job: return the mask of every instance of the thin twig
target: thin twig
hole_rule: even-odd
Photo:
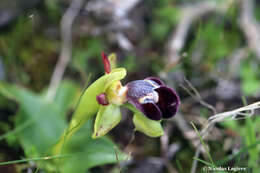
[[[257,109],[260,109],[260,101],[254,103],[237,109],[230,111],[217,114],[210,117],[207,122],[203,129],[201,130],[201,134],[203,138],[207,138],[206,137],[209,133],[211,128],[213,127],[215,123],[220,122],[226,121],[229,120],[236,120],[248,118],[254,115],[254,111]]]
[[[211,105],[207,103],[204,101],[203,100],[201,96],[194,86],[191,84],[187,78],[184,78],[184,82],[186,83],[189,88],[185,87],[184,85],[180,85],[186,92],[190,94],[193,99],[197,101],[202,105],[206,107],[212,111],[214,115],[215,114],[217,113],[217,112],[215,108]],[[191,91],[189,89],[190,87]]]
[[[134,141],[135,139],[135,135],[136,131],[134,130],[131,135],[131,137],[124,150],[124,151],[128,151],[128,150],[130,146]],[[131,154],[130,152],[129,155]]]
[[[242,47],[244,48],[240,48],[234,51],[228,58],[230,61],[229,60],[228,71],[228,77],[233,78],[237,77],[239,75],[240,65],[241,64],[243,59],[245,59],[248,55],[248,48],[246,47]]]
[[[167,152],[169,149],[169,133],[170,133],[172,129],[172,125],[173,124],[169,123],[165,125],[164,135],[160,138],[161,144],[161,153],[163,158],[163,162],[166,167],[170,173],[175,173],[178,171],[174,169],[174,168],[170,162],[168,157],[167,156]]]
[[[79,13],[85,1],[86,0],[73,0],[70,5],[69,7],[63,16],[61,22],[61,41],[62,39],[61,51],[51,79],[50,85],[48,89],[46,97],[47,97],[47,99],[52,101],[55,98],[56,94],[58,88],[66,68],[71,58],[72,46],[72,25],[76,17]]]
[[[189,88],[188,88],[183,85],[180,86],[191,96],[191,97],[202,105],[211,110],[212,110],[213,114],[216,114],[217,112],[215,108],[211,105],[207,103],[204,101],[203,100],[201,96],[195,87],[185,78],[184,77],[184,82],[186,83]],[[198,141],[194,141],[193,139],[193,145],[195,145],[196,149],[195,156],[193,157],[198,158],[199,155],[203,148],[202,149],[202,145],[197,145],[199,144]],[[197,164],[198,160],[194,159],[192,164],[191,173],[195,173],[196,172]]]
[[[192,162],[192,167],[190,172],[193,173],[197,172],[196,171],[196,167],[197,168],[198,161],[194,161],[197,159],[194,159],[193,164]],[[195,153],[195,154],[194,158],[199,158],[200,152],[201,151],[197,149]]]

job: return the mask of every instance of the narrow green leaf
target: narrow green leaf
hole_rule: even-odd
[[[46,156],[44,157],[30,158],[18,160],[9,161],[5,162],[0,162],[0,166],[5,165],[15,164],[19,163],[23,163],[33,161],[44,161],[56,159],[61,158],[67,157],[71,157],[73,155],[59,155],[55,156]]]
[[[94,138],[98,138],[103,136],[109,132],[112,129],[120,122],[121,118],[121,114],[119,106],[112,104],[107,105],[109,106],[100,106],[95,122],[94,127],[94,132],[92,136]]]
[[[214,165],[214,163],[210,153],[208,150],[208,149],[205,143],[204,142],[204,141],[198,130],[192,121],[191,124],[192,125],[200,140],[207,154],[212,165]]]
[[[251,118],[247,118],[246,121],[245,137],[247,145],[249,146],[255,143],[256,141],[256,135],[254,127],[255,127],[253,121],[252,122]],[[249,150],[249,154],[250,158],[248,163],[249,163],[250,166],[255,166],[253,165],[257,164],[259,158],[259,154],[257,153],[259,153],[257,147],[253,148]]]
[[[251,117],[247,118],[246,119],[246,125],[244,133],[244,137],[246,141],[246,144],[249,146],[255,143],[256,142],[256,138],[255,125]],[[259,154],[257,147],[256,147],[249,150],[249,156],[248,165],[251,167],[255,167],[253,166],[258,165],[258,158]],[[243,96],[242,99],[243,103],[246,107],[247,104],[247,101],[245,96]],[[248,114],[250,113],[249,111]]]
[[[199,158],[194,157],[193,159],[198,161],[208,166],[210,166],[214,168],[215,166],[215,165],[211,163],[206,161]]]
[[[257,140],[256,141],[256,142],[248,146],[246,146],[242,147],[239,151],[233,154],[227,156],[219,161],[218,161],[216,165],[221,166],[219,165],[223,165],[231,161],[231,160],[235,160],[234,159],[239,157],[240,156],[245,153],[248,153],[250,149],[253,149],[258,147],[259,145],[260,147],[260,139],[259,139]]]

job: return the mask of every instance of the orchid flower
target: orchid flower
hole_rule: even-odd
[[[123,86],[121,80],[126,76],[126,72],[125,68],[116,68],[116,57],[114,53],[108,56],[102,52],[101,56],[104,64],[105,74],[92,83],[84,92],[81,97],[77,107],[73,115],[68,128],[64,133],[54,149],[54,153],[58,154],[64,144],[65,138],[67,140],[83,125],[94,116],[96,115],[94,125],[94,129],[92,138],[98,138],[104,136],[120,122],[122,117],[120,107],[124,106],[134,112],[133,118],[133,122],[135,126],[135,130],[142,132],[151,137],[158,137],[163,135],[163,129],[161,125],[161,120],[173,117],[176,113],[180,104],[180,99],[176,92],[171,88],[163,83],[159,78],[153,77],[149,77],[142,80],[138,80],[132,81]]]

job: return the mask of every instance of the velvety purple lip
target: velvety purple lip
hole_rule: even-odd
[[[179,97],[175,91],[171,88],[167,86],[159,79],[155,77],[149,77],[144,80],[138,80],[130,82],[127,85],[128,90],[127,93],[127,97],[128,101],[132,104],[144,114],[144,115],[153,120],[167,119],[173,117],[176,113],[180,104],[180,100]]]

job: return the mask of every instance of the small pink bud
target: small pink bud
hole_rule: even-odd
[[[103,51],[101,54],[104,66],[105,71],[107,74],[111,72],[111,67],[110,62],[107,56]]]
[[[107,97],[105,93],[102,93],[96,96],[96,98],[97,102],[102,105],[105,106],[109,104]]]

